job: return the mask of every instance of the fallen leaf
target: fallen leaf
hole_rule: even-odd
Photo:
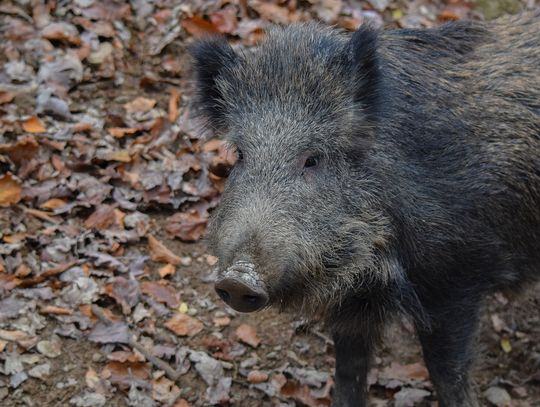
[[[40,205],[41,208],[46,209],[57,209],[61,208],[65,206],[67,202],[65,200],[57,198],[52,198]]]
[[[410,380],[425,381],[428,379],[429,375],[428,371],[423,365],[419,363],[415,363],[406,365],[403,365],[393,362],[392,361],[391,366],[387,367],[383,370],[382,375],[387,378],[405,381],[405,382]]]
[[[102,343],[123,343],[125,344],[129,343],[129,330],[127,324],[123,322],[116,322],[109,324],[105,324],[99,321],[94,327],[90,333],[88,339],[93,342]]]
[[[45,305],[40,308],[40,313],[44,314],[61,315],[72,315],[73,311],[70,309],[65,308],[52,305]]]
[[[89,367],[85,375],[85,380],[86,384],[90,389],[94,389],[99,381],[100,380],[95,370],[91,367]]]
[[[172,237],[177,237],[183,241],[195,241],[199,240],[205,231],[208,218],[208,213],[192,208],[185,212],[179,212],[168,218],[165,228],[166,232]]]
[[[248,372],[247,378],[248,382],[254,384],[261,383],[267,381],[269,377],[267,373],[256,370],[255,370]]]
[[[215,34],[220,31],[210,22],[196,15],[192,16],[194,17],[183,19],[182,22],[182,26],[187,32],[195,37],[201,37],[205,36],[209,34]]]
[[[229,317],[217,317],[219,318],[214,318],[213,321],[214,325],[218,327],[224,327],[229,325],[231,321]]]
[[[9,103],[10,102],[14,99],[15,95],[14,93],[6,91],[0,91],[0,105],[3,104]]]
[[[32,116],[24,121],[22,124],[23,129],[27,132],[32,133],[43,133],[47,131],[42,121],[36,116]]]
[[[146,281],[141,284],[141,291],[146,294],[149,295],[158,302],[166,304],[170,308],[177,308],[179,305],[179,301],[177,297],[176,290],[170,286],[168,284],[164,279],[160,282],[154,282]]]
[[[158,272],[161,278],[163,278],[167,276],[172,275],[176,272],[176,270],[175,266],[171,264],[167,264],[159,269]]]
[[[293,381],[288,381],[281,389],[281,393],[283,396],[291,398],[300,403],[309,407],[325,407],[330,406],[330,399],[316,399],[311,393],[310,388],[306,385],[301,386]]]
[[[96,210],[85,220],[84,225],[87,228],[92,228],[100,230],[105,230],[115,223],[116,218],[115,213],[114,207],[110,205],[101,205],[96,208]]]
[[[118,138],[122,138],[126,136],[126,135],[130,135],[134,134],[140,130],[137,128],[131,127],[127,128],[113,127],[112,128],[108,128],[107,130],[113,137]]]
[[[51,40],[65,41],[74,45],[80,45],[81,42],[77,28],[73,25],[65,22],[56,22],[50,24],[43,28],[41,32],[42,37]]]
[[[101,378],[110,380],[113,383],[118,385],[124,389],[128,389],[133,377],[143,380],[151,378],[151,368],[150,364],[143,362],[125,362],[109,361],[101,373]]]
[[[39,145],[35,138],[35,136],[31,135],[25,135],[17,140],[16,144],[4,144],[0,145],[0,154],[7,154],[12,161],[18,165],[22,165],[29,162],[35,156],[39,149]]]
[[[257,331],[255,327],[247,324],[241,324],[235,331],[236,336],[240,341],[245,343],[255,348],[260,344],[261,340],[257,336]]]
[[[265,20],[280,24],[285,24],[290,23],[292,19],[290,11],[288,10],[286,6],[282,6],[273,3],[261,1],[252,1],[249,5]]]
[[[218,31],[222,33],[233,34],[236,30],[238,26],[237,13],[236,7],[232,6],[228,6],[214,13],[209,17],[213,25]]]
[[[21,198],[21,194],[22,190],[21,186],[17,180],[9,173],[7,173],[0,177],[0,207],[5,207],[10,206],[19,202]]]
[[[177,313],[173,317],[166,321],[164,325],[178,336],[193,336],[201,332],[204,326],[200,321],[185,314]]]
[[[153,235],[149,234],[147,238],[150,248],[151,260],[158,262],[164,262],[169,263],[176,266],[182,263],[181,258],[172,253],[169,249],[166,248],[164,244],[158,241]]]
[[[108,284],[104,287],[104,292],[118,303],[122,307],[122,311],[124,315],[130,314],[133,307],[136,306],[139,301],[140,295],[139,283],[133,279],[127,279],[121,276],[115,277],[112,283]]]
[[[156,103],[155,99],[146,98],[142,97],[138,97],[132,101],[125,104],[124,105],[125,110],[129,113],[145,113],[149,111],[154,107]]]
[[[184,399],[181,399],[177,401],[172,407],[191,407],[191,405],[188,401]]]
[[[410,388],[402,388],[394,395],[395,407],[413,407],[418,405],[426,399],[431,393],[428,391],[422,389]]]
[[[176,88],[172,88],[171,91],[169,99],[168,112],[168,118],[171,123],[175,122],[178,115],[178,103],[180,98],[180,94],[178,89]]]

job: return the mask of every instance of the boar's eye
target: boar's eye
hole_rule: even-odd
[[[311,156],[307,158],[304,164],[304,168],[313,168],[318,166],[319,162],[319,157],[317,156]]]
[[[237,160],[239,161],[243,161],[244,157],[244,155],[242,151],[243,150],[241,150],[237,148],[236,153],[237,151]]]

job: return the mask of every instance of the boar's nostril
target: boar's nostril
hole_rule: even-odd
[[[242,312],[252,312],[263,308],[268,302],[268,295],[264,289],[264,288],[259,285],[252,284],[252,281],[246,281],[241,278],[241,275],[236,275],[238,276],[223,278],[217,281],[215,285],[215,289],[220,298],[235,310]]]
[[[243,295],[243,300],[247,303],[256,305],[260,300],[261,298],[260,296],[252,295]]]
[[[228,303],[230,300],[230,294],[226,291],[222,289],[216,288],[216,291],[218,295],[224,302]]]

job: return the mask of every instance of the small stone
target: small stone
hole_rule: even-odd
[[[184,257],[180,257],[180,265],[187,267],[191,265],[192,263],[192,258],[188,256],[182,256]]]
[[[99,65],[105,61],[105,59],[111,55],[113,51],[113,47],[111,43],[107,42],[104,42],[99,45],[98,49],[90,54],[87,59],[89,63],[97,65]]]
[[[28,375],[29,373],[29,376],[43,380],[44,380],[49,376],[50,372],[50,366],[49,362],[44,364],[38,365],[29,370]]]
[[[97,352],[96,352],[92,354],[92,358],[91,356],[93,362],[101,362],[99,361],[103,360],[103,355],[101,353]]]
[[[61,342],[59,341],[40,341],[37,345],[37,350],[42,354],[50,358],[55,358],[61,355],[62,351],[61,350]]]
[[[511,398],[507,391],[500,387],[489,387],[484,393],[484,395],[491,405],[498,407],[510,407],[511,403]]]

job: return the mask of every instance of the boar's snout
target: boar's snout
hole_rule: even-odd
[[[215,283],[215,289],[220,298],[235,310],[241,312],[252,312],[261,309],[267,305],[269,298],[263,283],[255,272],[255,266],[250,263],[240,261],[225,270]]]

